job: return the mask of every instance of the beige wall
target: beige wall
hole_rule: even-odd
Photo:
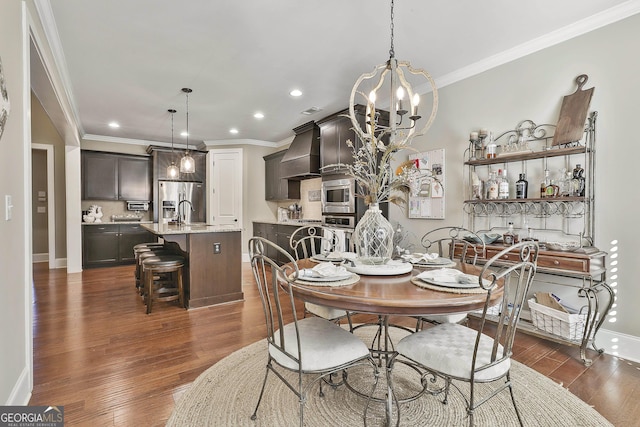
[[[0,270],[4,273],[0,284],[3,307],[0,311],[0,346],[0,404],[24,405],[32,388],[31,331],[30,309],[31,305],[31,238],[30,223],[31,219],[30,200],[30,148],[28,119],[29,91],[26,83],[28,51],[23,3],[19,1],[2,1],[0,5],[0,57],[11,109],[1,141],[2,151],[0,158],[0,195],[4,206],[6,194],[12,196],[13,211],[11,220],[5,220],[3,205],[0,221],[0,234],[5,243],[0,248]]]
[[[440,108],[432,129],[412,145],[419,150],[446,148],[446,220],[408,220],[405,213],[392,207],[391,221],[400,221],[417,236],[429,229],[445,225],[462,225],[464,221],[461,207],[463,199],[462,168],[463,154],[468,144],[468,132],[484,127],[498,131],[513,129],[520,120],[530,119],[537,123],[556,123],[562,97],[575,91],[574,79],[582,73],[590,76],[586,87],[596,87],[590,109],[598,112],[596,166],[595,246],[610,253],[609,283],[615,286],[618,296],[617,306],[602,328],[634,336],[640,337],[637,303],[640,299],[640,287],[636,285],[640,272],[637,243],[640,239],[640,233],[635,214],[638,197],[634,177],[640,157],[640,145],[636,140],[640,93],[640,56],[635,54],[640,38],[640,14],[440,89]],[[429,69],[428,58],[412,58],[413,64]]]
[[[53,145],[54,167],[55,216],[55,242],[56,240],[55,254],[56,258],[60,260],[66,258],[66,196],[65,173],[65,148],[63,140],[57,131],[37,97],[32,92],[31,97],[31,123],[32,143]],[[44,180],[45,185],[42,189],[46,190],[46,163],[44,168],[33,169],[34,179]],[[41,220],[44,215],[38,214],[36,220]],[[39,251],[34,248],[34,253],[43,253]]]

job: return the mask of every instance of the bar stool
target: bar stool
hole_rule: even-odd
[[[134,255],[136,266],[134,273],[136,288],[139,289],[141,288],[141,263],[139,258],[141,254],[164,249],[164,243],[154,242],[147,243],[138,244],[133,247]]]
[[[144,295],[146,306],[146,314],[151,313],[153,301],[171,301],[178,300],[180,307],[185,307],[184,300],[183,275],[183,269],[185,262],[184,257],[176,255],[157,255],[144,257],[142,261],[142,272],[144,284]]]

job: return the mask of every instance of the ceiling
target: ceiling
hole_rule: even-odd
[[[164,142],[171,142],[170,107],[179,111],[175,116],[175,143],[186,142],[179,134],[186,126],[186,98],[181,88],[190,87],[189,108],[190,144],[279,142],[293,135],[292,128],[311,120],[317,120],[347,107],[351,89],[358,76],[390,58],[390,2],[378,0],[244,0],[188,0],[116,0],[102,1],[70,0],[58,1],[40,0],[38,10],[56,56],[73,112],[81,124],[81,137]],[[394,30],[395,57],[430,72],[440,87],[638,12],[637,0],[590,0],[572,1],[542,0],[519,2],[508,0],[398,0],[395,5]],[[296,99],[288,93],[298,87],[304,94]],[[312,115],[300,114],[313,106],[322,110]],[[34,91],[41,100],[46,95],[33,84]],[[265,114],[262,120],[252,117],[257,110]],[[107,124],[117,121],[121,127],[113,130]],[[239,129],[236,135],[229,134],[231,128]]]

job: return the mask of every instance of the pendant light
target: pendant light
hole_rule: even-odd
[[[186,95],[186,127],[187,147],[185,152],[181,160],[180,165],[180,173],[195,173],[195,162],[193,158],[190,154],[189,147],[189,94],[193,90],[189,88],[182,88],[182,90]]]
[[[390,28],[391,36],[391,44],[389,52],[389,60],[375,67],[373,71],[360,76],[353,87],[350,97],[349,106],[349,114],[354,130],[363,141],[369,141],[387,135],[390,142],[402,147],[409,145],[413,138],[425,134],[434,120],[438,105],[438,94],[435,82],[429,73],[422,69],[413,68],[408,61],[400,61],[395,58],[394,37],[394,0],[391,0]],[[425,121],[418,113],[418,106],[420,99],[417,90],[425,91],[430,86],[432,94],[432,112]],[[379,113],[376,109],[376,99],[382,100],[382,106],[388,106],[389,112],[388,124],[384,121],[378,121]],[[366,107],[366,123],[363,129],[355,112],[356,105],[364,103]],[[365,99],[357,99],[356,96],[360,96]],[[403,122],[405,115],[409,119]],[[409,96],[407,101],[404,96]]]
[[[176,113],[176,109],[169,109],[168,111],[171,115],[171,164],[167,168],[166,174],[168,179],[175,179],[179,178],[180,171],[175,161],[174,152],[174,114]]]

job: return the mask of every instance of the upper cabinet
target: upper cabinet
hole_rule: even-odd
[[[346,116],[349,112],[347,108],[318,122],[320,129],[320,169],[322,174],[331,174],[341,172],[339,167],[330,165],[343,164],[348,164],[353,162],[353,153],[351,148],[347,145],[346,141],[350,140],[355,143],[358,143],[355,131],[352,128],[352,124],[350,118]],[[364,121],[364,115],[360,115]]]
[[[264,157],[265,165],[265,200],[270,201],[279,201],[296,199],[300,199],[300,181],[294,180],[290,180],[281,178],[281,162],[287,150],[284,150]]]
[[[82,151],[82,198],[86,200],[123,200],[148,201],[152,200],[151,181],[151,162],[149,157],[89,151]]]
[[[320,129],[320,170],[322,175],[335,174],[344,172],[344,168],[332,165],[353,163],[353,149],[346,144],[349,139],[357,150],[361,146],[361,142],[353,129],[353,125],[349,116],[349,109],[345,109],[316,122]],[[364,129],[366,126],[366,107],[357,104],[354,108],[357,121],[360,127]],[[380,110],[377,116],[378,123],[382,125],[388,125],[388,112]]]

